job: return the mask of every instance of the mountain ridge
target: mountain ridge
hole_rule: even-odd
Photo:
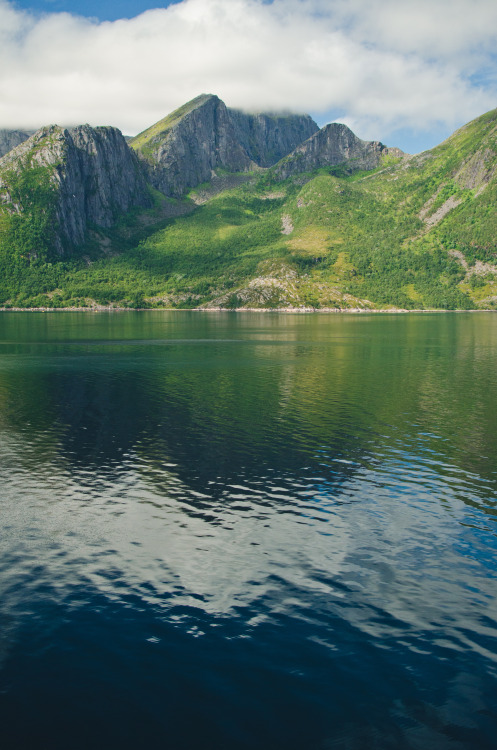
[[[1,204],[0,215],[0,303],[55,307],[70,303],[80,307],[107,304],[125,306],[285,309],[472,309],[497,307],[497,109],[465,125],[437,147],[412,157],[378,142],[362,141],[344,125],[335,123],[320,129],[301,116],[233,114],[215,95],[203,95],[137,136],[138,156],[113,129],[79,130],[80,143],[55,152],[60,163],[46,163],[40,134],[0,159]],[[25,205],[14,202],[6,187],[12,171],[23,184]],[[276,163],[275,143],[286,151],[301,129],[314,131]],[[112,184],[121,185],[122,199],[114,200]],[[153,154],[164,146],[165,157],[162,163]],[[52,169],[44,184],[39,169]],[[103,158],[107,147],[120,158]],[[66,210],[56,212],[63,194]],[[60,190],[64,179],[74,192]]]
[[[145,164],[150,180],[156,189],[171,197],[180,197],[188,190],[211,179],[215,170],[248,171],[255,168],[271,166],[313,133],[319,128],[308,115],[249,114],[229,108],[215,95],[203,94],[189,102],[135,137],[128,142]]]

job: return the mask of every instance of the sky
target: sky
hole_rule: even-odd
[[[252,111],[309,112],[320,126],[332,121],[345,122],[361,138],[383,142],[413,153],[435,146],[461,125],[497,106],[497,0],[177,0],[173,3],[135,0],[0,0],[0,128],[34,129],[46,124],[116,125],[126,134],[135,135],[200,93],[215,93],[229,106]]]

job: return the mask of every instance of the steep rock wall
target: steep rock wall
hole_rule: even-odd
[[[135,155],[128,147],[120,131],[113,127],[91,128],[88,124],[69,129],[53,126],[42,129],[29,139],[0,159],[0,200],[19,213],[24,207],[16,203],[9,187],[9,172],[18,173],[38,167],[46,168],[54,189],[54,199],[55,245],[58,252],[63,253],[70,246],[80,246],[85,242],[89,223],[106,228],[112,226],[120,215],[134,207],[147,207],[152,203],[141,167]]]
[[[250,114],[234,109],[228,109],[229,116],[234,126],[237,139],[250,159],[260,167],[270,167],[294,150],[297,146],[307,139],[317,131],[318,127],[309,115]]]
[[[195,100],[195,105],[172,125],[148,140],[146,149],[138,149],[138,154],[146,160],[150,180],[155,187],[166,195],[178,197],[183,195],[190,189],[211,179],[215,169],[224,168],[233,171],[243,171],[250,166],[250,159],[237,140],[235,131],[224,103],[215,96],[202,96]]]
[[[215,95],[201,95],[129,142],[147,166],[149,178],[154,186],[166,195],[177,197],[184,195],[188,190],[211,180],[215,171],[220,168],[233,172],[243,171],[257,167],[266,167],[276,162],[317,130],[317,126],[308,115],[253,115],[229,108]]]

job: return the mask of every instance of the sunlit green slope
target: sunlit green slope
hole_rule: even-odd
[[[0,285],[3,301],[13,305],[78,305],[103,304],[176,307],[270,307],[451,309],[494,308],[497,301],[497,109],[466,125],[436,149],[399,160],[387,156],[376,171],[349,174],[345,169],[334,168],[278,182],[272,169],[243,176],[220,175],[211,185],[203,185],[182,202],[167,200],[155,192],[156,206],[151,210],[131,213],[112,231],[95,230],[92,242],[79,257],[28,268],[16,287],[4,278]]]
[[[317,307],[359,307],[448,308],[494,307],[497,297],[495,172],[497,160],[496,137],[497,111],[493,111],[462,128],[436,149],[407,159],[388,161],[373,173],[347,175],[339,170],[321,171],[302,186],[299,180],[276,183],[271,180],[271,172],[231,192],[225,192],[201,207],[197,212],[147,239],[140,247],[140,257],[159,260],[172,271],[162,289],[164,302],[229,306],[268,306],[311,305]]]

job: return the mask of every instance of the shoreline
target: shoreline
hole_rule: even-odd
[[[407,314],[414,313],[418,314],[435,313],[470,313],[487,312],[496,313],[497,309],[489,308],[457,309],[451,310],[434,308],[428,309],[412,309],[394,308],[386,309],[352,308],[343,309],[331,308],[294,307],[280,308],[228,308],[214,307],[206,308],[202,307],[196,308],[134,308],[97,305],[93,307],[63,307],[57,308],[41,307],[33,308],[11,307],[0,307],[0,313],[18,312],[41,313],[58,313],[69,312],[100,313],[145,312],[190,312],[213,313],[269,313],[302,314]]]

